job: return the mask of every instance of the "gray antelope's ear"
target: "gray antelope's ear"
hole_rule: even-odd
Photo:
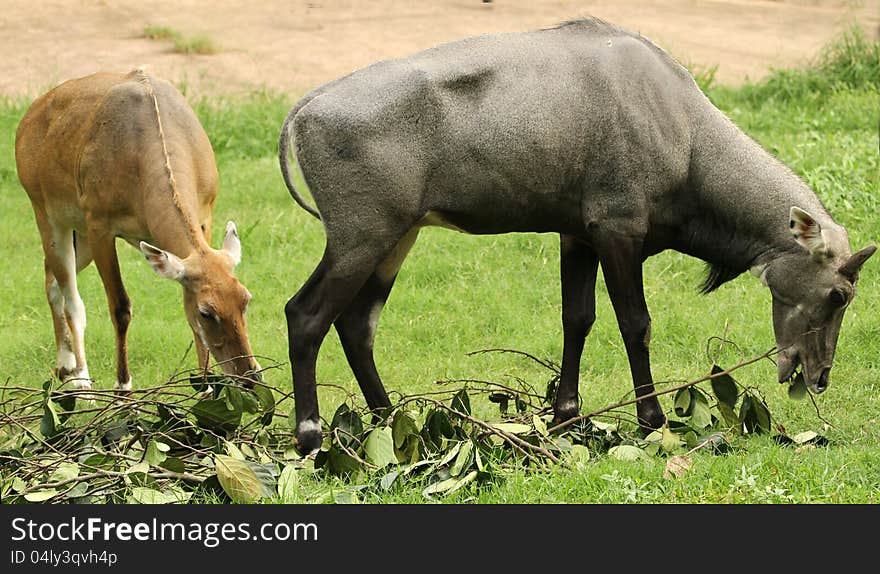
[[[141,240],[139,247],[148,262],[157,274],[168,279],[180,282],[185,278],[186,272],[184,264],[182,260],[173,254],[158,248]]]
[[[854,282],[862,266],[874,253],[877,249],[876,245],[871,245],[862,249],[851,256],[850,259],[839,268],[839,273],[850,279],[850,281]]]
[[[797,207],[793,206],[790,210],[789,228],[795,240],[803,247],[813,255],[818,255],[825,252],[825,242],[822,236],[822,231],[818,222],[807,212]]]
[[[242,255],[241,244],[234,222],[228,220],[226,227],[226,233],[223,244],[223,249],[231,258],[235,267],[240,263]]]

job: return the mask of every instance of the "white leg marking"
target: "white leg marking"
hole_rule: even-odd
[[[126,392],[132,390],[132,379],[130,376],[127,381],[123,383],[117,381],[114,386],[114,391],[122,391]]]
[[[321,432],[321,425],[318,421],[307,420],[297,424],[297,430],[305,432],[316,431]]]

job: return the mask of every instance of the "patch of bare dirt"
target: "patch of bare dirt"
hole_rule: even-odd
[[[880,0],[849,1],[819,0],[661,0],[650,2],[627,0],[582,1],[570,0],[422,0],[312,0],[205,1],[189,0],[4,0],[0,9],[0,94],[34,96],[64,80],[102,70],[126,71],[143,64],[155,74],[187,85],[191,93],[242,93],[263,87],[297,96],[318,85],[380,59],[403,56],[437,44],[470,35],[548,27],[573,18],[592,15],[646,35],[684,62],[706,67],[718,65],[716,81],[733,84],[763,76],[770,68],[804,64],[829,40],[854,21],[876,36],[880,22]],[[142,38],[145,27],[152,25],[168,26],[186,36],[207,35],[220,49],[215,55],[183,55],[174,52],[170,43]]]

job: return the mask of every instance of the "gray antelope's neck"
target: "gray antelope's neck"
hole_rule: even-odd
[[[708,262],[712,268],[706,287],[708,291],[752,267],[768,263],[780,255],[798,247],[791,237],[788,227],[789,209],[795,205],[811,213],[822,224],[835,225],[811,189],[788,168],[745,134],[713,106],[695,122],[688,195],[696,203],[691,219],[685,223],[682,235],[686,244],[684,250]]]

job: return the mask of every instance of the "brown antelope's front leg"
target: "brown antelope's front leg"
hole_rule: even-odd
[[[618,322],[629,360],[636,397],[655,392],[650,368],[649,349],[651,321],[644,295],[642,271],[642,243],[640,239],[618,236],[609,241],[603,241],[599,255],[607,288]],[[640,428],[646,433],[661,427],[665,421],[665,416],[656,397],[637,402],[637,412]]]
[[[564,340],[561,374],[554,405],[554,421],[558,423],[577,416],[579,411],[578,390],[579,368],[585,340],[595,320],[595,289],[598,267],[598,259],[594,251],[580,240],[568,235],[560,235],[560,262],[562,297],[562,316]]]
[[[117,374],[114,390],[118,392],[131,392],[132,384],[127,355],[127,331],[131,318],[131,305],[121,277],[115,245],[115,236],[100,230],[89,228],[89,240],[93,257],[104,287],[108,302],[110,313],[115,330],[117,357]]]

